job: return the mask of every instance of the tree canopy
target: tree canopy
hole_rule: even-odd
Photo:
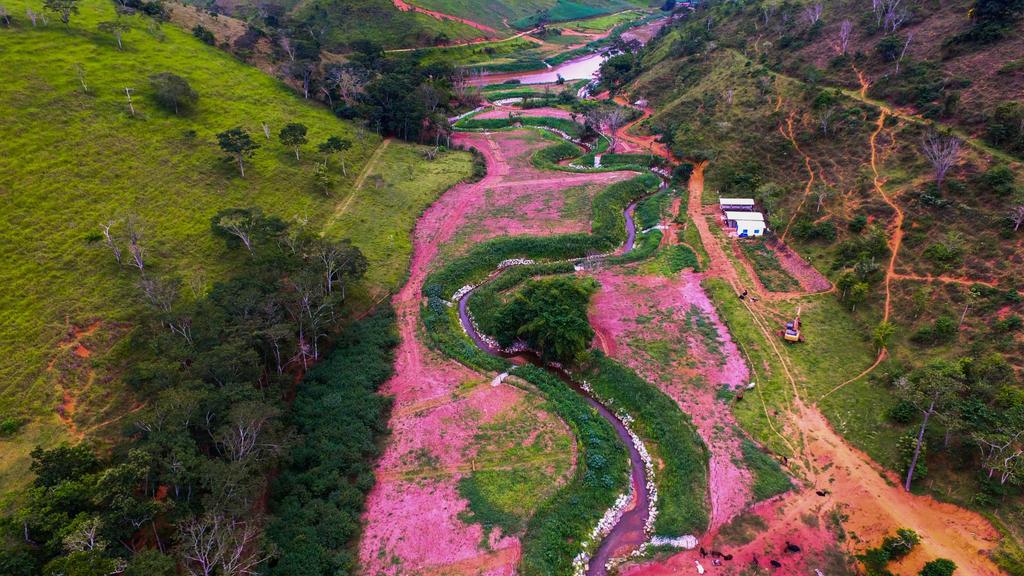
[[[591,297],[599,286],[592,279],[558,278],[531,281],[499,310],[497,317],[497,340],[506,347],[520,340],[541,354],[542,358],[565,363],[575,361],[589,346],[594,334],[587,317],[587,308]]]

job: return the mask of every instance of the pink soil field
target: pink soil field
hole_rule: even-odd
[[[522,116],[529,117],[548,117],[572,120],[572,113],[562,109],[545,107],[541,108],[521,109],[516,107],[506,106],[496,106],[496,107],[476,115],[473,119],[483,119],[506,118],[512,113],[516,113]]]
[[[394,432],[377,467],[378,483],[368,496],[364,533],[358,553],[366,574],[469,574],[498,575],[513,574],[519,558],[519,539],[507,536],[490,542],[491,552],[479,549],[483,533],[480,525],[466,525],[458,517],[468,504],[457,493],[458,480],[471,469],[474,451],[470,443],[481,426],[524,400],[526,392],[508,385],[460,386],[465,383],[484,382],[490,379],[428,350],[417,336],[423,282],[439,248],[476,214],[487,209],[487,193],[505,203],[528,190],[530,194],[548,193],[592,182],[613,182],[632,175],[628,173],[571,174],[543,173],[519,166],[536,147],[512,132],[455,134],[455,144],[475,147],[486,159],[489,173],[480,182],[454,186],[425,211],[415,227],[409,280],[392,301],[397,313],[401,342],[396,353],[395,375],[381,391],[396,398],[390,426]],[[417,458],[428,457],[448,474],[408,479]],[[537,230],[543,227],[529,222],[531,205],[541,203],[539,196],[524,207],[523,231]],[[516,166],[509,162],[505,154],[516,159]],[[493,229],[496,234],[508,230]]]
[[[741,459],[738,440],[733,430],[735,421],[728,406],[716,399],[716,390],[725,386],[733,390],[743,387],[749,380],[749,373],[736,346],[720,321],[712,304],[700,286],[700,275],[685,272],[674,278],[626,275],[612,271],[602,271],[595,276],[602,286],[594,300],[590,321],[604,337],[614,340],[613,357],[633,368],[644,378],[658,386],[678,403],[683,411],[690,415],[711,452],[709,465],[712,527],[718,527],[743,510],[750,498],[749,489],[750,477],[746,470],[737,464]],[[649,340],[656,336],[685,343],[689,355],[679,357],[667,371],[641,352],[628,346],[632,340]],[[722,357],[710,351],[698,337],[680,331],[692,306],[716,327]],[[697,387],[687,383],[697,376],[705,382]],[[655,319],[642,325],[636,321],[641,316]]]
[[[503,235],[548,235],[590,231],[589,210],[571,218],[562,213],[566,197],[560,192],[569,188],[597,184],[588,190],[590,198],[602,187],[636,176],[631,172],[619,172],[584,174],[564,173],[563,177],[552,180],[552,172],[540,171],[531,165],[530,158],[537,150],[553,145],[550,141],[535,138],[530,130],[509,132],[505,131],[493,133],[489,136],[498,146],[510,164],[514,177],[494,183],[486,192],[482,206],[477,210],[471,240],[479,241]],[[507,216],[509,209],[516,211],[516,217]]]

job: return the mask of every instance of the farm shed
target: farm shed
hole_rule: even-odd
[[[720,198],[719,203],[720,209],[723,211],[753,211],[755,206],[755,200],[748,198]]]
[[[763,216],[760,212],[725,211],[725,220],[728,227],[736,229],[738,237],[747,237],[762,236],[767,229]]]

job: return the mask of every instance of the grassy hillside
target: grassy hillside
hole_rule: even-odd
[[[741,51],[777,71],[805,79],[860,90],[859,72],[872,83],[867,95],[933,119],[957,126],[976,136],[984,136],[996,109],[1005,102],[1020,101],[1024,90],[1024,21],[1001,15],[988,25],[974,9],[974,0],[939,1],[925,0],[903,2],[897,19],[889,23],[883,11],[873,12],[871,3],[844,0],[826,3],[816,24],[803,11],[805,6],[758,2],[735,7],[720,23],[716,34],[721,44]],[[974,38],[984,26],[1001,30],[981,41]],[[839,41],[846,21],[850,29],[845,54]],[[1004,146],[1019,158],[1024,157],[1020,142],[1014,150]],[[993,2],[992,7],[1011,3]]]
[[[953,18],[967,3],[930,10],[925,2],[912,5],[912,19],[897,35],[917,30],[899,73],[877,53],[885,34],[866,30],[871,4],[827,3],[819,26],[801,20],[802,7],[750,3],[741,8],[726,4],[675,25],[646,50],[631,74],[630,96],[647,98],[656,111],[645,128],[662,136],[679,156],[707,161],[704,203],[712,203],[720,196],[754,196],[766,211],[771,229],[836,284],[836,292],[803,312],[814,340],[790,353],[812,398],[841,433],[886,466],[903,473],[908,465],[896,442],[921,426],[915,411],[900,417],[908,406],[896,387],[899,379],[936,360],[962,362],[968,389],[943,423],[928,426],[929,471],[917,488],[994,515],[1006,526],[1020,526],[1024,516],[1019,480],[1002,485],[979,474],[978,449],[971,434],[986,429],[986,422],[969,411],[1000,414],[1021,397],[1024,336],[1021,332],[1024,238],[1009,217],[1010,207],[1024,204],[1022,165],[1012,149],[995,147],[988,134],[989,117],[1001,103],[1021,97],[1017,81],[1002,64],[1024,55],[1018,34],[981,46],[947,41],[970,29],[970,23]],[[932,133],[957,136],[961,146],[940,187],[924,144]],[[848,56],[838,59],[834,42],[843,18],[855,23]],[[869,366],[880,341],[888,346],[888,360],[862,378],[843,384]],[[779,323],[794,314],[791,305],[772,305]],[[757,421],[740,414],[741,420],[757,434]],[[727,288],[717,295],[728,307],[730,296]]]
[[[536,26],[538,15],[545,14],[547,22],[558,22],[598,16],[640,6],[645,8],[649,3],[642,0],[508,0],[495,2],[476,0],[416,0],[411,3],[428,9],[472,19],[497,29],[513,27],[523,29]]]
[[[435,45],[440,37],[452,41],[465,41],[485,35],[478,29],[452,20],[440,20],[424,14],[399,10],[391,0],[275,0],[270,2],[221,1],[212,2],[214,10],[252,23],[259,28],[272,30],[289,20],[294,21],[299,29],[306,27],[321,31],[320,40],[326,49],[333,52],[347,52],[349,43],[359,40],[373,40],[388,49]],[[212,3],[204,1],[185,1],[200,8],[207,8]]]
[[[443,154],[431,163],[424,160],[416,147],[392,142],[373,162],[360,195],[352,187],[382,140],[297,97],[287,87],[172,26],[155,27],[148,19],[122,17],[131,28],[124,36],[124,50],[118,50],[112,36],[97,31],[98,22],[115,19],[113,2],[86,0],[66,28],[51,14],[48,26],[33,27],[24,16],[26,8],[42,9],[36,2],[5,2],[14,25],[0,29],[0,55],[5,73],[0,92],[0,109],[6,110],[4,138],[0,140],[0,194],[4,199],[0,247],[0,326],[0,420],[33,421],[12,438],[1,437],[0,485],[23,480],[26,449],[66,428],[55,415],[60,411],[72,434],[93,435],[133,405],[118,383],[119,369],[106,352],[116,347],[142,303],[135,271],[117,265],[98,237],[101,223],[115,222],[112,230],[123,237],[128,215],[140,222],[147,269],[159,274],[180,274],[186,287],[200,292],[227,272],[223,244],[209,233],[211,215],[228,206],[257,206],[286,220],[301,219],[333,236],[352,238],[371,262],[369,291],[376,294],[399,285],[410,251],[408,236],[416,216],[440,192],[470,172],[468,154]],[[195,111],[177,116],[156,106],[147,77],[163,71],[184,76],[200,95]],[[313,188],[314,145],[335,134],[354,141],[345,158],[349,176],[341,176],[337,162],[331,165],[339,180],[328,197]],[[216,133],[237,126],[245,127],[262,146],[248,163],[244,180],[218,147]],[[299,160],[277,140],[277,132],[289,121],[309,126],[309,140]],[[124,88],[131,88],[136,115],[129,114]],[[261,123],[269,125],[273,138],[263,138]],[[96,329],[75,335],[73,327]]]

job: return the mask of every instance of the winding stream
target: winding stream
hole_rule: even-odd
[[[645,528],[650,512],[650,502],[647,486],[648,480],[644,462],[624,422],[592,394],[575,381],[568,372],[558,367],[545,364],[536,354],[529,352],[510,353],[498,348],[477,331],[468,310],[468,300],[478,286],[462,295],[458,302],[460,323],[467,334],[478,348],[491,355],[522,360],[539,366],[558,376],[587,401],[615,430],[620,439],[628,449],[630,463],[631,501],[611,530],[603,539],[590,559],[586,572],[587,576],[603,576],[607,574],[606,564],[622,550],[639,546],[646,540]],[[623,211],[627,236],[618,254],[625,254],[633,250],[636,238],[636,228],[633,213],[640,200],[636,200]],[[500,271],[487,280],[491,281],[501,274]]]

